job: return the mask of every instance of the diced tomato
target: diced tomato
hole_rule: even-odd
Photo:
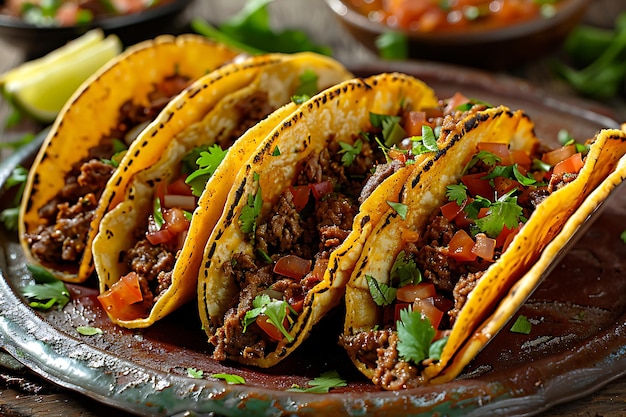
[[[185,184],[186,176],[184,175],[178,178],[167,186],[167,194],[184,195],[189,196],[193,196],[191,186],[186,183]]]
[[[471,251],[477,256],[485,260],[489,261],[493,261],[493,258],[496,245],[496,239],[490,238],[484,233],[478,233],[475,238],[476,238],[476,242]]]
[[[453,221],[462,210],[462,207],[457,204],[456,201],[451,201],[451,202],[444,204],[440,209],[443,216],[449,221]]]
[[[398,288],[396,298],[400,301],[411,303],[419,298],[428,298],[433,297],[437,294],[433,283],[423,282],[417,284],[412,284],[403,286]]]
[[[288,302],[292,309],[297,313],[301,313],[303,308],[304,302],[304,296],[300,295],[300,296],[289,299]]]
[[[143,298],[138,280],[138,276],[135,272],[131,272],[112,285],[111,288],[101,294],[97,297],[102,306],[109,315],[120,320],[130,320],[140,318],[145,316],[146,312],[141,302]]]
[[[424,316],[428,318],[432,326],[437,329],[443,317],[444,312],[438,309],[435,305],[433,298],[422,298],[416,299],[413,303],[413,311],[417,311],[421,312]]]
[[[330,193],[334,191],[334,187],[332,181],[321,181],[321,182],[309,185],[315,199],[318,200]]]
[[[463,210],[462,209],[460,213],[455,217],[454,221],[455,225],[461,229],[463,229],[469,227],[473,222],[473,220],[469,219],[467,213]]]
[[[560,162],[568,158],[576,153],[576,148],[573,144],[558,148],[554,150],[544,153],[542,157],[542,161],[552,166],[554,166]]]
[[[554,167],[553,172],[555,175],[572,174],[577,174],[581,169],[584,165],[582,158],[582,154],[579,152],[574,154],[566,159],[558,163]]]
[[[465,231],[461,229],[456,232],[452,238],[449,244],[448,249],[448,255],[452,258],[456,260],[461,262],[468,261],[472,261],[476,259],[476,255],[471,251],[474,245],[474,241]]]
[[[183,210],[177,207],[163,210],[163,216],[165,223],[163,227],[168,230],[173,234],[177,234],[184,231],[188,230],[190,223],[190,221],[186,218]]]
[[[164,227],[160,229],[156,230],[150,230],[150,226],[149,229],[146,233],[146,238],[151,244],[155,246],[170,241],[176,234]]]
[[[409,137],[414,136],[422,136],[422,126],[427,124],[427,120],[426,113],[422,111],[410,111],[406,117],[404,121],[404,126],[403,126]]]
[[[274,266],[273,271],[278,274],[299,280],[308,274],[311,270],[312,261],[301,258],[295,255],[286,255],[278,260]]]
[[[508,144],[504,143],[490,142],[480,142],[477,147],[479,151],[484,151],[489,152],[500,158],[502,165],[510,165],[511,163],[510,153],[509,151]]]
[[[514,150],[510,152],[511,164],[518,164],[518,166],[523,167],[527,170],[532,165],[532,161],[529,155],[525,151],[521,150]]]
[[[446,312],[450,310],[454,307],[454,301],[451,300],[443,296],[439,295],[435,295],[433,298],[434,304],[438,309],[444,312]]]
[[[255,322],[269,337],[275,341],[279,342],[283,340],[284,336],[280,330],[276,326],[270,322],[268,317],[262,314],[256,317]],[[288,322],[285,318],[284,326],[288,329]]]
[[[493,200],[494,198],[494,191],[487,179],[481,179],[488,174],[480,172],[480,173],[468,174],[463,176],[461,180],[466,186],[471,196],[481,196],[488,199]]]
[[[294,186],[288,187],[292,195],[292,198],[296,211],[300,212],[304,209],[308,202],[310,190],[308,186],[305,185],[301,186]]]
[[[456,109],[459,106],[470,102],[470,100],[460,92],[456,92],[449,100],[448,98],[447,106],[446,106],[448,111]]]
[[[514,189],[520,187],[520,183],[513,179],[499,176],[494,178],[493,179],[494,187],[497,197],[500,197]]]
[[[394,306],[393,312],[394,314],[394,323],[400,320],[400,311],[404,310],[405,309],[412,309],[412,303],[402,302],[396,302]],[[390,320],[388,320],[384,322],[388,322]]]

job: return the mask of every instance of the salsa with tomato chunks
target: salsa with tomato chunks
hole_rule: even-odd
[[[547,18],[554,15],[562,0],[547,1],[541,0],[445,0],[438,1],[428,0],[351,0],[352,7],[373,22],[380,23],[395,29],[402,29],[420,33],[444,33],[470,31],[483,31],[506,27],[540,18]]]

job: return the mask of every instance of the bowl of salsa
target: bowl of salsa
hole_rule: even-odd
[[[130,45],[168,31],[174,31],[176,22],[179,16],[193,0],[0,0],[0,38],[10,45],[22,47],[29,58],[38,57],[56,48],[94,28],[101,28],[105,33],[118,35],[124,44]]]
[[[412,58],[434,60],[490,68],[508,68],[553,52],[581,19],[590,0],[326,0],[327,4],[353,35],[372,50],[377,51],[376,40],[387,32],[401,33],[407,39],[408,56]]]

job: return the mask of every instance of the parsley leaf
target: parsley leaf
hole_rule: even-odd
[[[211,374],[210,376],[217,379],[221,379],[225,381],[229,384],[236,385],[241,384],[245,384],[246,382],[244,378],[238,375],[222,373],[219,373],[215,374]]]
[[[239,218],[240,224],[240,228],[243,233],[254,233],[256,230],[257,222],[257,218],[260,213],[263,204],[262,197],[262,191],[259,185],[256,193],[253,195],[249,193],[248,198],[247,205],[243,207]],[[257,173],[254,173],[254,179],[257,183],[259,177]]]
[[[436,332],[429,320],[418,311],[413,311],[409,308],[400,310],[400,319],[396,323],[398,338],[397,348],[400,358],[408,362],[412,362],[418,364],[429,357],[430,346]]]
[[[334,371],[328,371],[308,382],[309,388],[303,388],[295,386],[288,390],[292,392],[321,393],[328,393],[331,388],[342,387],[347,386],[347,382],[341,378],[337,371],[333,370]]]
[[[391,305],[396,298],[397,289],[389,286],[376,280],[375,278],[369,275],[365,275],[366,280],[369,288],[370,293],[375,303],[379,306],[386,306]]]
[[[419,284],[422,280],[422,275],[414,260],[409,257],[408,259],[404,250],[399,252],[393,265],[390,274],[390,281],[394,286],[401,287],[408,285],[414,285]]]
[[[498,236],[505,225],[509,230],[517,226],[521,219],[523,214],[521,206],[518,205],[516,196],[510,194],[516,190],[513,190],[500,198],[489,207],[488,213],[485,217],[475,220],[476,224],[480,231],[484,232],[490,237],[494,238]]]
[[[35,280],[35,284],[30,284],[24,287],[21,291],[23,296],[30,300],[29,306],[37,309],[46,310],[57,304],[60,310],[70,301],[70,295],[64,283],[53,276],[49,271],[42,267],[29,264],[27,267]]]
[[[247,326],[256,320],[257,317],[262,314],[268,317],[268,322],[277,328],[289,342],[293,342],[293,336],[289,334],[284,325],[284,321],[287,316],[287,312],[290,308],[288,303],[284,300],[273,300],[266,294],[256,295],[253,301],[253,309],[246,312],[243,321],[244,327],[243,332],[247,331]]]
[[[455,201],[457,205],[462,206],[463,202],[467,199],[467,193],[468,189],[464,184],[460,183],[461,184],[451,184],[446,187],[446,196],[449,201]]]
[[[387,201],[387,204],[397,212],[400,217],[404,220],[406,220],[406,216],[408,212],[408,206],[405,204],[400,203],[391,201]]]
[[[527,317],[523,315],[519,315],[514,323],[511,328],[510,331],[516,333],[527,334],[525,335],[530,334],[532,326],[532,324],[528,321]]]
[[[411,150],[414,155],[418,155],[430,152],[436,152],[439,150],[436,136],[432,128],[427,125],[422,125],[422,136],[416,136],[411,138],[412,144]]]
[[[202,378],[204,373],[203,370],[199,370],[195,368],[190,368],[192,367],[188,368],[187,369],[187,375],[192,378],[200,379]]]
[[[353,162],[356,156],[360,154],[362,150],[362,145],[363,143],[361,139],[359,139],[352,145],[345,142],[340,141],[339,144],[342,149],[338,153],[342,155],[341,160],[344,166],[346,167],[350,166]]]
[[[191,186],[193,195],[199,197],[203,192],[207,182],[224,159],[228,151],[222,149],[219,145],[215,144],[205,151],[201,151],[199,156],[196,162],[198,169],[190,173],[184,182]]]
[[[103,333],[102,329],[96,327],[86,326],[78,326],[76,329],[79,334],[87,336],[99,335]]]

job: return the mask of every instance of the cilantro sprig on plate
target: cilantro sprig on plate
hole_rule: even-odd
[[[70,295],[68,290],[64,283],[53,276],[49,271],[42,267],[29,264],[27,267],[35,280],[35,284],[30,284],[21,289],[21,294],[29,300],[29,305],[33,308],[43,310],[48,310],[56,305],[60,310],[70,301]]]

